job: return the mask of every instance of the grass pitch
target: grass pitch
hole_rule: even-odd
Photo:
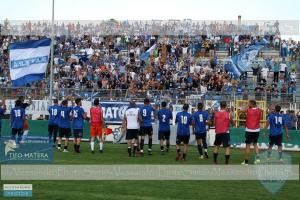
[[[159,199],[170,200],[192,199],[219,200],[237,200],[252,199],[256,200],[273,199],[300,199],[300,181],[287,181],[280,191],[274,195],[270,193],[263,187],[259,181],[1,181],[1,185],[5,183],[14,183],[33,184],[33,195],[32,199],[71,200],[75,199],[82,200],[94,200],[98,199],[113,200],[155,200]],[[55,150],[55,164],[175,164],[179,165],[192,164],[212,164],[212,148],[209,148],[209,154],[210,158],[207,160],[199,160],[196,146],[190,146],[186,162],[175,162],[176,151],[174,146],[172,146],[170,152],[163,155],[160,154],[159,146],[154,144],[152,157],[145,154],[145,157],[127,157],[127,149],[126,145],[112,144],[105,144],[103,155],[96,151],[94,155],[89,152],[89,143],[83,143],[81,147],[82,154],[75,154],[72,149],[70,144],[70,153],[64,153]],[[244,151],[239,149],[232,149],[230,164],[239,164],[243,161]],[[292,156],[293,164],[300,164],[300,152],[287,152]],[[219,158],[219,164],[224,163],[224,155],[222,149]],[[254,163],[252,158],[250,163]],[[4,199],[1,194],[0,199]]]

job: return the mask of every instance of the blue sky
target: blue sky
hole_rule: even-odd
[[[299,15],[300,4],[300,0],[204,0],[149,0],[145,1],[137,0],[55,0],[55,20],[97,20],[113,18],[123,20],[132,20],[136,19],[143,20],[160,19],[164,20],[171,19],[215,20],[236,20],[238,15],[242,15],[242,19],[247,20],[300,20],[300,13]],[[51,16],[52,0],[0,0],[0,20],[8,19],[19,20],[50,20]]]
[[[281,19],[300,20],[300,16],[299,12],[300,6],[300,1],[296,0],[208,0],[151,0],[147,1],[135,0],[56,0],[55,8],[56,14],[56,19],[65,20],[81,20],[104,19],[114,18],[119,19],[163,19],[192,19],[196,20],[207,19],[223,19],[231,20],[236,19],[237,15],[241,14],[243,19],[254,20],[258,19],[262,20]],[[32,19],[51,19],[51,6],[52,0],[0,0],[0,19],[8,18],[17,20]]]

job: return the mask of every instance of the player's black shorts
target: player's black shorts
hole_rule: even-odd
[[[148,126],[150,127],[141,127],[139,132],[139,136],[146,136],[144,135],[152,136],[153,134],[153,130],[152,126]]]
[[[246,144],[250,144],[252,143],[254,144],[258,142],[258,140],[260,132],[247,132],[246,130],[245,137],[245,142]]]
[[[195,133],[195,136],[196,140],[202,139],[202,141],[206,141],[206,139],[207,133],[205,132],[203,133]]]
[[[71,134],[71,129],[69,128],[59,128],[59,137],[62,138],[62,137],[69,138]]]
[[[281,147],[282,145],[282,133],[281,135],[273,136],[269,136],[269,145],[272,146],[275,144],[276,146]]]
[[[158,134],[158,140],[169,140],[170,138],[170,131],[159,131]]]
[[[73,130],[74,138],[82,138],[83,136],[83,129],[75,129]]]
[[[179,135],[177,135],[176,140],[176,144],[182,144],[180,143],[188,144],[189,143],[190,135],[183,136]]]
[[[23,129],[20,129],[12,128],[12,135],[22,135],[23,133]]]
[[[49,134],[53,134],[51,133],[56,132],[57,134],[58,130],[58,125],[48,125],[48,130]]]
[[[127,129],[126,134],[126,140],[128,140],[137,139],[138,137],[139,130],[137,129]]]
[[[223,145],[223,147],[230,147],[230,134],[228,133],[224,133],[222,134],[216,134],[215,141],[214,140],[214,145],[217,146]]]

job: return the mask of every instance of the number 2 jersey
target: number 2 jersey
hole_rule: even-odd
[[[159,122],[159,132],[166,132],[170,131],[170,120],[172,120],[173,119],[172,114],[172,113],[169,109],[163,108],[159,110],[157,114]]]

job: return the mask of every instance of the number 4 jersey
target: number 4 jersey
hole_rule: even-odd
[[[60,106],[58,116],[58,124],[59,128],[70,128],[70,114],[72,110],[72,107]]]

